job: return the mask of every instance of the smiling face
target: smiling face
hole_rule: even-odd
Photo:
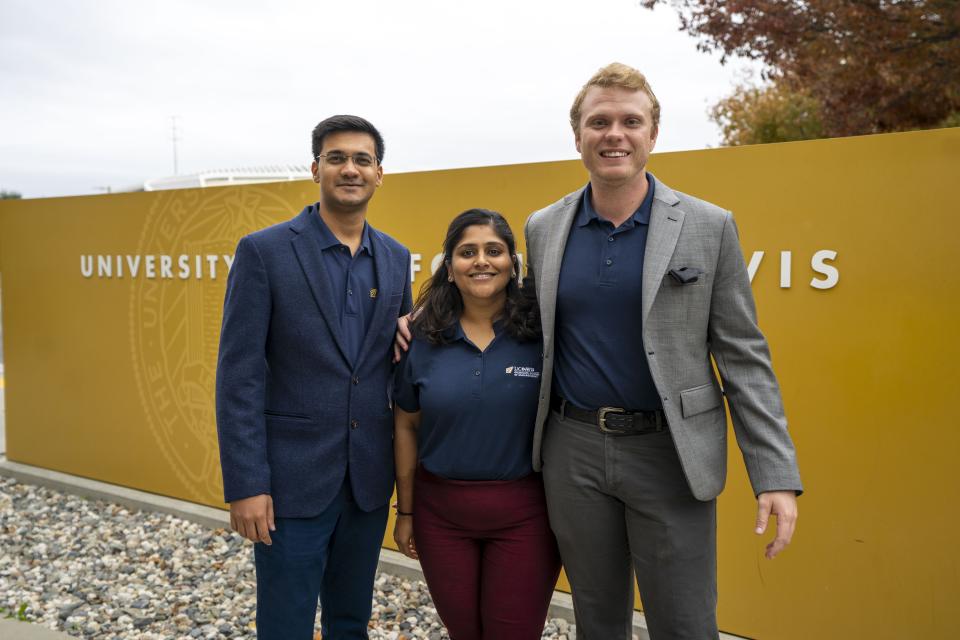
[[[375,190],[382,183],[383,167],[376,162],[369,166],[360,166],[351,158],[356,154],[366,154],[372,158],[376,158],[375,143],[371,135],[364,132],[345,131],[328,134],[324,139],[320,154],[326,156],[334,152],[352,157],[342,164],[333,164],[322,157],[312,163],[311,168],[314,179],[320,186],[322,208],[327,211],[338,213],[349,213],[364,211]]]
[[[506,289],[513,273],[513,261],[506,242],[498,236],[493,226],[484,224],[468,226],[451,253],[451,257],[447,264],[447,272],[460,292],[466,307],[469,303],[498,301],[502,304],[506,299]]]
[[[576,146],[594,184],[613,187],[626,185],[644,179],[645,166],[655,145],[658,131],[653,122],[651,100],[645,92],[616,87],[606,87],[592,86],[585,95],[582,104],[579,130],[576,136]]]

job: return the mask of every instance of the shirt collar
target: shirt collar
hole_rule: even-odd
[[[648,225],[650,220],[655,184],[652,174],[645,172],[648,187],[645,197],[636,211],[622,224],[632,226],[639,224]],[[576,222],[577,226],[582,227],[594,220],[602,221],[592,204],[592,186],[588,183],[583,193],[580,207]]]
[[[336,237],[326,224],[319,213],[319,203],[314,205],[314,215],[312,217],[315,221],[320,234],[319,241],[321,250],[325,250],[331,248],[344,245]],[[361,238],[360,249],[365,250],[368,255],[373,255],[373,245],[370,236],[370,230],[369,225],[365,222]]]
[[[452,342],[461,341],[468,342],[459,319],[455,322],[444,331],[445,337]],[[493,326],[495,337],[500,335],[504,329],[505,323],[502,317],[497,319],[493,322]]]

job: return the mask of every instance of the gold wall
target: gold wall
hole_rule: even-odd
[[[960,442],[952,407],[960,342],[956,336],[960,296],[958,223],[960,128],[935,131],[654,155],[649,168],[665,183],[734,210],[748,262],[762,250],[754,281],[761,323],[770,341],[807,492],[800,500],[800,522],[792,547],[772,563],[761,558],[765,541],[752,534],[756,506],[736,450],[731,451],[729,487],[720,499],[719,613],[722,630],[754,638],[960,638],[958,552],[955,466]],[[240,235],[289,218],[317,196],[312,181],[267,185],[4,202],[0,204],[0,257],[6,385],[7,455],[11,460],[222,507],[213,407],[214,371],[227,263]],[[526,215],[586,182],[579,161],[389,175],[372,203],[370,221],[422,256],[414,290],[422,283],[451,216],[478,205],[503,211],[520,234]],[[781,252],[790,252],[790,277],[784,280]],[[840,278],[834,285],[823,272],[832,268]],[[810,261],[820,251],[823,266],[813,269]],[[110,255],[110,277],[100,273]]]

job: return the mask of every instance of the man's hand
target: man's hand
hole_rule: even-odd
[[[394,535],[394,540],[397,544],[399,549],[404,555],[413,559],[418,559],[418,555],[415,546],[413,531],[412,516],[400,516],[398,515],[395,522]]]
[[[400,361],[403,353],[409,349],[410,342],[412,338],[412,334],[410,328],[410,322],[412,318],[412,313],[398,317],[397,324],[397,330],[395,336],[395,340],[393,348],[394,352],[393,362],[396,363]]]
[[[230,527],[243,537],[255,542],[262,542],[270,546],[272,542],[269,532],[275,530],[272,496],[266,494],[263,494],[230,502]]]
[[[765,532],[770,515],[777,517],[777,533],[775,539],[767,545],[765,555],[766,559],[772,559],[784,549],[790,542],[794,532],[798,515],[798,511],[795,491],[773,491],[762,493],[758,497],[758,512],[755,530],[756,535],[760,535]]]

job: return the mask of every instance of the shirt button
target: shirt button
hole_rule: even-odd
[[[347,294],[352,296],[353,293],[351,289],[348,289],[347,292]]]
[[[611,264],[613,263],[612,259],[608,259],[605,261],[607,266],[613,265]]]
[[[359,377],[355,376],[352,381],[354,385],[358,385],[359,383]]]
[[[608,238],[608,242],[613,242],[614,240],[614,236],[609,236]]]
[[[359,421],[357,419],[353,419],[350,424],[351,429],[357,429],[359,425]]]
[[[475,370],[474,372],[474,376],[480,376],[481,372],[479,370]]]

